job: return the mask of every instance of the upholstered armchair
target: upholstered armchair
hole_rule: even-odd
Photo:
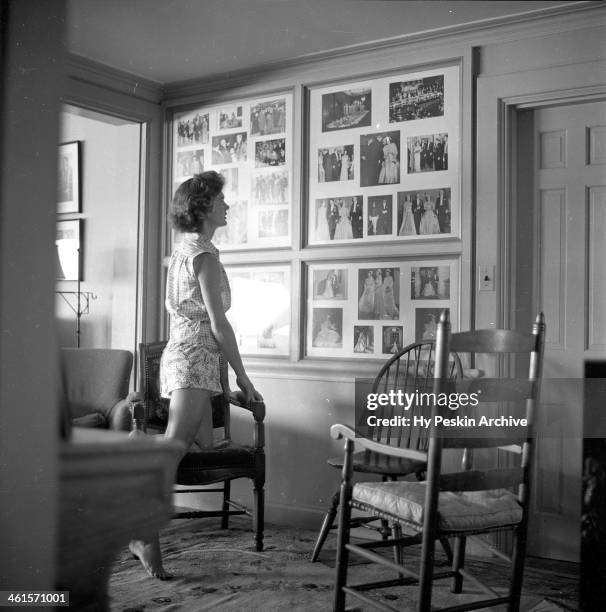
[[[89,427],[128,431],[131,427],[131,417],[129,405],[133,396],[129,394],[129,388],[133,358],[131,351],[115,349],[96,349],[64,348],[60,350],[60,363],[64,400],[73,426]]]

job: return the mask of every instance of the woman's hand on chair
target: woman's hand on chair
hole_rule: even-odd
[[[250,380],[247,376],[241,376],[236,379],[236,383],[243,393],[245,402],[249,403],[253,401],[263,401],[262,395],[256,390],[254,386]]]

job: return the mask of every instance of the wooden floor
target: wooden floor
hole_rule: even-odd
[[[171,611],[198,612],[213,610],[232,612],[310,612],[331,610],[334,568],[334,539],[329,539],[318,563],[310,563],[309,558],[316,532],[268,526],[264,553],[255,552],[249,520],[237,516],[229,530],[220,530],[216,519],[207,519],[174,521],[162,534],[161,539],[166,568],[174,574],[173,580],[163,582],[148,578],[134,559],[125,550],[118,558],[110,578],[110,599],[112,612]],[[563,610],[577,610],[578,584],[578,568],[574,564],[546,561],[530,558],[526,567],[522,608],[524,612],[553,612]],[[465,567],[499,590],[507,585],[506,568],[499,560],[469,556]],[[392,590],[382,595],[386,603],[405,611],[414,610],[415,590],[411,587]],[[450,594],[446,580],[434,590],[434,604],[444,605],[478,597],[478,593],[469,587],[461,597]],[[373,575],[385,577],[385,569],[357,561],[351,569],[351,578],[372,579]],[[407,551],[412,565],[416,562],[416,553]],[[365,607],[356,607],[355,611],[366,611]],[[353,608],[354,602],[348,602],[349,607]]]

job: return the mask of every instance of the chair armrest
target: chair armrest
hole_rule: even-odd
[[[252,413],[254,420],[253,445],[256,450],[261,451],[264,447],[265,440],[264,427],[264,420],[266,413],[265,403],[263,402],[252,401],[248,403],[245,402],[241,391],[233,391],[229,393],[229,400],[230,404],[248,411]]]
[[[138,392],[131,392],[125,399],[121,400],[114,405],[108,413],[109,429],[121,431],[131,431],[132,427],[132,418],[130,408],[131,403],[142,397]]]
[[[333,439],[338,440],[344,438],[350,440],[363,449],[389,456],[420,461],[427,462],[428,458],[427,453],[411,449],[396,447],[376,442],[363,437],[357,437],[355,431],[349,427],[341,424],[336,424],[330,427],[330,434]]]

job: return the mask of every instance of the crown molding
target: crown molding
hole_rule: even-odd
[[[164,94],[163,84],[101,63],[79,55],[68,53],[66,61],[66,72],[69,79],[99,86],[111,91],[139,99],[143,101],[158,105],[162,102]]]
[[[563,30],[576,29],[596,25],[596,11],[605,15],[602,21],[606,21],[606,5],[600,1],[587,0],[495,18],[481,20],[403,35],[386,39],[342,47],[303,55],[292,59],[269,62],[254,68],[246,68],[232,72],[215,74],[199,78],[165,84],[163,102],[167,107],[189,98],[246,86],[262,78],[274,77],[280,78],[293,70],[308,67],[329,60],[341,59],[366,53],[396,51],[401,52],[414,45],[414,49],[425,46],[430,47],[438,43],[442,45],[447,41],[453,44],[467,43],[475,46],[515,40],[520,37],[538,36]]]

